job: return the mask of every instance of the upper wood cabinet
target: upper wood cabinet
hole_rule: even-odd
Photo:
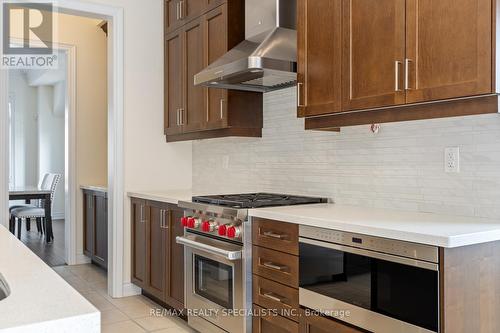
[[[165,101],[165,109],[164,122],[165,134],[169,135],[173,135],[181,133],[183,129],[182,120],[183,111],[182,108],[184,102],[183,99],[183,91],[184,87],[181,83],[183,82],[183,64],[184,60],[183,55],[184,35],[183,31],[176,31],[166,36],[165,45],[165,75],[164,73],[165,81],[164,91]]]
[[[407,50],[406,54],[408,75],[407,102],[410,103],[492,93],[492,0],[407,0]]]
[[[298,88],[297,95],[298,112],[300,116],[308,116],[341,111],[341,77],[342,41],[341,30],[342,0],[298,0],[298,8]]]
[[[165,46],[165,132],[168,142],[229,136],[261,136],[262,128],[262,94],[253,92],[246,92],[208,88],[194,85],[194,76],[235,46],[244,39],[244,0],[227,1],[218,0],[204,2],[209,11],[166,35]]]
[[[494,60],[495,2],[491,0],[376,0],[298,0],[298,115],[303,117],[324,116],[306,119],[306,129],[322,129],[378,122],[387,122],[495,112],[499,109],[492,99],[495,89]],[[464,103],[463,98],[483,96],[483,101],[476,98],[474,102]],[[365,111],[348,114],[343,113],[357,110]]]
[[[164,0],[164,10],[165,32],[166,33],[170,32],[187,23],[192,19],[197,17],[204,13],[210,7],[209,0]]]
[[[343,81],[342,96],[342,110],[348,110],[370,108],[405,103],[405,94],[402,80],[404,72],[403,64],[405,57],[405,0],[349,0],[344,2],[342,20],[342,37],[343,41],[342,70]]]

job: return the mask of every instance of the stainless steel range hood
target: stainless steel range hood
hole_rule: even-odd
[[[297,44],[296,21],[296,0],[245,0],[245,11],[246,39],[194,77],[194,84],[210,87],[261,92],[266,92],[280,89],[295,85],[297,78]]]

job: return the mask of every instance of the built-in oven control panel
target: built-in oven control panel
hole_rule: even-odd
[[[218,238],[227,239],[234,241],[241,241],[243,237],[243,222],[237,219],[225,217],[211,212],[196,211],[186,210],[184,215],[179,222],[184,228],[197,231],[198,233],[209,234]]]
[[[358,234],[341,231],[321,228],[301,225],[299,228],[299,236],[315,240],[374,251],[415,259],[436,263],[439,263],[439,251],[437,247],[433,246],[408,242],[372,236]]]

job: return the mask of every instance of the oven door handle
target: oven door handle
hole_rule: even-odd
[[[226,250],[210,245],[195,241],[185,237],[177,236],[176,238],[176,242],[183,245],[215,255],[226,259],[232,261],[241,260],[241,251],[230,251]]]

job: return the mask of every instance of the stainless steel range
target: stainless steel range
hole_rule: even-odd
[[[221,195],[193,197],[191,202],[179,202],[179,206],[185,209],[185,215],[180,222],[185,228],[184,237],[177,237],[177,242],[185,246],[185,304],[188,311],[188,322],[191,327],[201,332],[230,333],[251,333],[252,285],[251,228],[248,218],[248,209],[276,206],[323,203],[328,200],[321,198],[283,195],[277,194],[257,193],[253,194]]]

